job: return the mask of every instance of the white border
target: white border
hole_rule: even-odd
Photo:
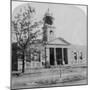
[[[0,46],[0,90],[9,90],[9,88],[8,88],[10,85],[10,0],[1,0],[0,5],[0,43],[1,41]],[[34,1],[48,2],[62,3],[77,4],[84,4],[88,5],[88,9],[90,9],[90,0],[36,0]],[[63,90],[68,89],[73,90],[71,89],[76,90],[89,90],[90,86],[90,85],[86,86],[75,86],[63,87],[47,88],[47,90],[52,90],[57,89],[57,90],[61,89]],[[89,51],[88,53],[88,66],[89,64],[90,65],[89,58]],[[88,16],[89,16],[90,16],[89,13],[90,15],[90,10],[88,10]],[[42,90],[46,90],[46,88],[40,88]],[[90,76],[90,72],[88,72],[88,76]],[[89,31],[89,27],[88,28],[88,34],[90,33]],[[90,37],[90,35],[88,35],[88,40]],[[88,42],[88,47],[89,45],[90,47],[89,43],[90,45],[90,42]],[[30,90],[28,89],[22,89],[25,90]],[[30,0],[26,0],[26,1],[30,1]],[[88,17],[89,21],[90,21],[89,17]],[[88,21],[88,27],[89,25],[89,23]],[[90,80],[90,78],[87,79]],[[90,82],[90,81],[88,82],[89,84]],[[35,0],[31,0],[32,1],[33,1]],[[90,49],[89,47],[87,48]],[[38,90],[39,90],[39,88],[37,89]],[[29,89],[32,90],[34,89]],[[89,67],[90,70],[90,66]]]

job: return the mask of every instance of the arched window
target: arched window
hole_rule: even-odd
[[[50,36],[53,32],[52,29],[51,31],[50,29]]]

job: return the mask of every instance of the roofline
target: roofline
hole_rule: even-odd
[[[72,45],[70,43],[65,40],[63,39],[65,38],[58,37],[54,39],[50,41],[49,40],[48,43],[49,45],[49,42],[51,42],[57,39],[59,39],[68,44],[68,45]],[[59,45],[61,45],[60,43]],[[56,44],[55,43],[55,45],[56,45]],[[64,44],[63,43],[63,45],[64,45]]]
[[[51,44],[47,43],[46,45],[58,45],[69,46],[71,44]]]

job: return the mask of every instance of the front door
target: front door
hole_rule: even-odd
[[[50,48],[50,65],[54,65],[54,60],[55,62],[54,57],[54,48]]]
[[[56,48],[56,57],[57,65],[63,65],[62,56],[62,48]]]
[[[64,61],[65,64],[68,64],[68,54],[67,56],[68,52],[67,54],[67,48],[63,48],[63,49]]]

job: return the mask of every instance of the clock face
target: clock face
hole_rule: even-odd
[[[45,23],[51,25],[53,24],[53,18],[50,16],[46,16],[44,19]]]

